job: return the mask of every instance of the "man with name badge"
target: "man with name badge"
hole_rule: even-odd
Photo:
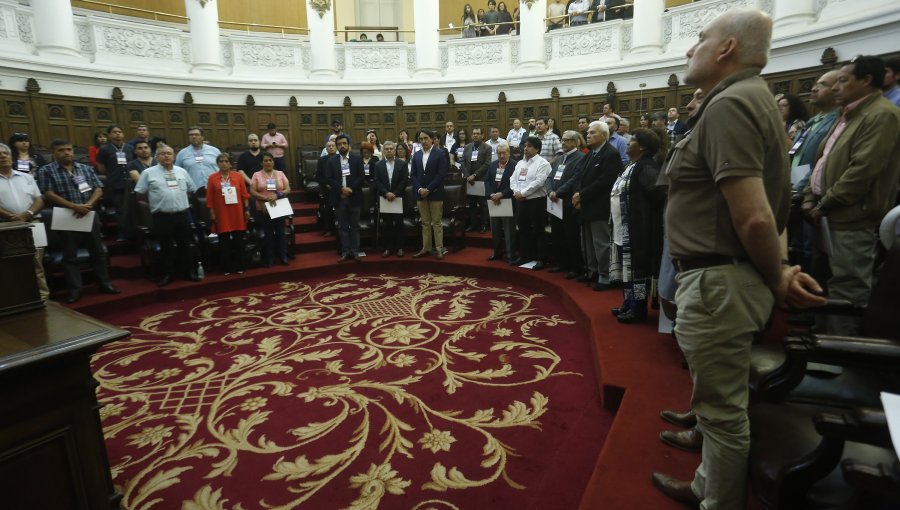
[[[209,175],[218,171],[216,160],[220,152],[217,148],[205,143],[202,128],[195,126],[189,128],[188,134],[190,141],[190,145],[182,149],[177,155],[174,165],[184,169],[192,179],[195,187],[201,195],[205,195],[205,189]]]

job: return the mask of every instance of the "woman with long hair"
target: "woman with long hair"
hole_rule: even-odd
[[[462,35],[463,38],[472,38],[477,36],[477,30],[475,26],[478,22],[475,14],[470,4],[466,3],[464,7],[464,11],[461,19]]]
[[[612,230],[610,278],[623,282],[623,304],[611,311],[621,323],[644,322],[647,317],[647,300],[650,289],[650,279],[658,274],[662,249],[662,205],[664,201],[664,194],[656,184],[660,169],[655,157],[659,150],[660,137],[651,130],[639,128],[633,132],[632,139],[628,146],[628,155],[631,162],[617,179],[612,189],[610,197]]]
[[[513,29],[513,18],[509,11],[505,2],[500,1],[498,4],[497,8],[500,15],[499,24],[497,27],[497,35],[505,35],[510,33]]]
[[[46,164],[46,160],[39,154],[35,150],[27,133],[19,132],[12,135],[8,141],[8,145],[11,149],[13,160],[13,169],[36,176],[38,169]]]
[[[652,126],[650,126],[651,120],[650,116],[648,113],[644,113],[640,115],[639,122],[639,127],[641,128],[648,129]]]
[[[246,223],[249,218],[249,195],[243,178],[239,173],[232,171],[232,160],[229,154],[221,153],[216,160],[219,171],[210,175],[207,184],[207,205],[212,223],[216,226],[216,232],[219,243],[222,266],[225,276],[234,272],[241,274],[244,270],[244,234],[246,230]]]
[[[460,128],[457,132],[457,139],[450,151],[450,164],[460,170],[465,145],[468,143],[467,136],[467,130],[464,128]]]
[[[366,134],[366,141],[373,145],[373,154],[377,159],[381,159],[382,155],[382,146],[374,129],[369,129]]]
[[[480,36],[485,36],[489,35],[485,23],[485,10],[480,8],[477,12],[476,18],[478,27],[477,30],[477,34]]]
[[[88,150],[88,158],[90,166],[96,171],[98,168],[97,161],[97,157],[99,154],[101,148],[107,144],[108,138],[105,132],[101,131],[97,131],[94,135],[92,144]]]
[[[802,100],[797,96],[790,94],[786,94],[778,99],[778,105],[784,124],[785,131],[790,141],[792,141],[796,134],[804,129],[809,118],[808,112]]]
[[[274,168],[274,158],[269,152],[263,152],[262,169],[256,172],[251,179],[250,195],[257,200],[256,209],[256,220],[262,225],[264,232],[263,255],[263,264],[270,268],[276,259],[283,265],[289,265],[285,233],[285,217],[272,219],[266,209],[266,202],[273,204],[278,200],[285,197],[290,191],[290,184],[284,173]]]

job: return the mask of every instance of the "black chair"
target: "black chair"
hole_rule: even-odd
[[[465,238],[465,224],[467,217],[465,188],[463,184],[456,184],[452,185],[445,185],[446,196],[444,201],[443,216],[441,221],[444,233],[444,242],[446,247],[449,239],[452,243],[453,251],[458,251],[464,247],[466,243]]]
[[[47,236],[48,245],[44,248],[43,261],[47,283],[51,291],[56,290],[56,286],[52,276],[63,272],[64,257],[64,253],[61,239],[58,231],[52,229],[53,213],[53,207],[47,207],[41,211],[42,220],[44,224]],[[91,260],[90,253],[86,247],[79,245],[76,256],[77,261],[82,270],[91,268]]]
[[[374,200],[376,196],[374,188],[368,187],[362,187],[362,204],[360,210],[359,228],[360,230],[360,250],[367,243],[371,241],[370,247],[376,248],[378,241],[378,220],[377,207],[378,203]]]

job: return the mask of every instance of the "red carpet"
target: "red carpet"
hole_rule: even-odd
[[[132,330],[133,337],[100,350],[93,364],[114,481],[126,495],[122,505],[127,509],[376,508],[562,508],[577,508],[612,418],[599,407],[598,381],[582,315],[564,307],[555,288],[540,294],[529,288],[484,278],[485,268],[475,272],[482,278],[402,272],[404,261],[384,265],[331,266],[314,278],[178,302],[135,306],[142,297],[82,304],[107,313],[106,319]],[[393,271],[389,277],[363,270],[376,268]],[[448,273],[466,272],[463,267],[447,264]],[[267,282],[269,273],[259,272],[254,279]],[[359,275],[338,275],[349,269],[361,270]]]

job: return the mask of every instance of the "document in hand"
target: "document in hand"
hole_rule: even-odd
[[[512,199],[502,199],[499,205],[495,204],[492,200],[488,200],[488,209],[490,217],[512,217],[513,215]]]
[[[485,196],[485,185],[483,181],[476,181],[472,183],[466,183],[465,190],[466,188],[466,194],[470,196]]]
[[[274,205],[270,202],[265,203],[266,210],[272,219],[288,216],[293,214],[293,209],[288,198],[283,198],[275,201]]]
[[[563,203],[561,199],[558,199],[556,203],[551,200],[549,196],[547,198],[547,212],[561,220],[563,219]]]
[[[379,209],[381,213],[390,214],[403,214],[403,199],[397,196],[393,201],[389,201],[383,197],[379,197]]]
[[[88,232],[92,231],[95,213],[93,210],[80,218],[76,217],[72,209],[60,207],[54,207],[53,210],[51,230],[57,230],[83,232]]]

